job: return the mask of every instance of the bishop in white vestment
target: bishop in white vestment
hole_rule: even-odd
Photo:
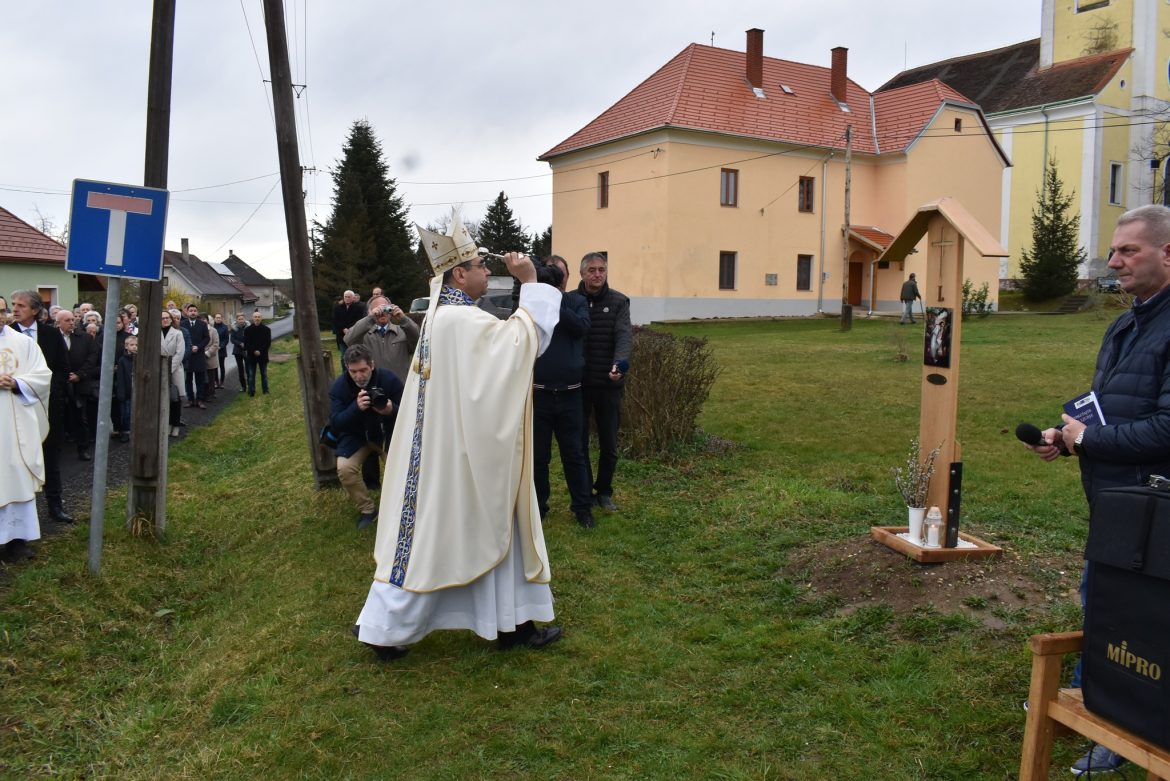
[[[18,551],[27,551],[26,542],[41,537],[35,503],[35,494],[44,483],[45,469],[42,452],[42,443],[48,432],[48,406],[51,372],[36,341],[0,323],[0,439],[5,445],[0,451],[0,508],[0,545],[4,546],[7,557],[12,558]]]
[[[487,640],[500,639],[501,647],[545,645],[561,637],[558,627],[535,628],[532,622],[553,620],[550,571],[533,481],[531,390],[534,360],[547,347],[559,316],[560,290],[537,282],[530,259],[514,253],[504,259],[510,270],[522,283],[518,310],[504,321],[473,305],[486,290],[488,272],[473,243],[465,261],[456,247],[434,267],[447,273],[442,287],[434,280],[431,303],[405,389],[389,451],[378,517],[374,582],[354,629],[360,641],[374,647],[381,659],[394,658],[435,629],[469,629]]]

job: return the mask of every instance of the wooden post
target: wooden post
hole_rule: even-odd
[[[928,452],[941,445],[940,453],[935,462],[935,474],[929,490],[927,506],[939,506],[946,524],[950,502],[948,473],[950,464],[961,461],[961,448],[955,437],[958,405],[961,333],[962,320],[961,312],[964,240],[943,216],[935,216],[930,222],[927,234],[928,250],[923,279],[924,303],[927,308],[946,308],[949,326],[935,322],[934,327],[941,329],[949,327],[950,335],[946,358],[948,366],[923,364],[920,416],[920,444],[923,451]],[[932,336],[932,324],[928,316],[924,338],[924,352]]]
[[[135,366],[134,393],[136,401],[132,410],[130,475],[128,501],[128,521],[138,515],[148,518],[157,527],[165,527],[165,490],[166,444],[165,417],[160,417],[157,406],[150,401],[169,391],[170,372],[159,372],[161,352],[161,315],[163,292],[161,282],[145,282],[140,283],[139,320],[139,351]],[[167,185],[172,68],[175,18],[175,0],[155,0],[148,83],[144,186],[166,189]]]
[[[851,330],[853,313],[852,306],[849,301],[849,268],[850,264],[849,235],[851,224],[851,161],[852,139],[852,125],[847,125],[846,132],[845,177],[844,200],[843,254],[842,283],[841,329],[847,331]],[[826,204],[821,204],[824,209]]]
[[[302,184],[302,171],[299,160],[294,105],[282,0],[263,0],[274,104],[278,153],[295,301],[294,325],[300,341],[302,358],[298,362],[308,444],[316,485],[319,489],[337,485],[335,453],[319,443],[319,432],[328,422],[328,395],[331,378],[327,373],[320,335],[309,250]]]

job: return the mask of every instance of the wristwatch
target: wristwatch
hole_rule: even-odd
[[[1083,448],[1082,446],[1085,430],[1083,429],[1079,432],[1074,441],[1074,451],[1079,455],[1083,454]]]

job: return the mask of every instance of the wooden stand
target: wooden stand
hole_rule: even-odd
[[[1023,744],[1019,777],[1021,781],[1042,781],[1049,778],[1052,746],[1057,731],[1072,731],[1114,751],[1147,771],[1147,781],[1163,781],[1170,778],[1170,753],[1085,710],[1080,689],[1058,689],[1063,654],[1079,652],[1082,645],[1082,632],[1075,632],[1033,635],[1028,642],[1033,655],[1028,710]]]
[[[976,547],[930,548],[916,545],[897,535],[908,532],[908,527],[871,527],[871,536],[874,540],[908,556],[920,563],[942,563],[946,562],[998,556],[1002,553],[1002,549],[965,532],[960,532],[960,539]]]

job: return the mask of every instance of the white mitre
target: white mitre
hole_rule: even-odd
[[[479,256],[479,250],[474,240],[463,224],[459,210],[453,207],[452,209],[449,232],[445,235],[432,231],[415,224],[423,247],[427,255],[435,276],[439,277],[450,268],[474,259]]]

